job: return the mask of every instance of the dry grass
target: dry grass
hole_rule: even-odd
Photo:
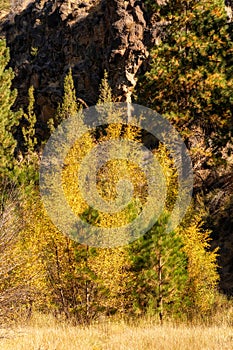
[[[57,324],[53,319],[48,318],[45,320],[42,316],[42,320],[38,319],[29,325],[22,327],[16,327],[10,330],[0,329],[0,349],[3,350],[157,350],[172,350],[229,350],[233,349],[233,329],[229,326],[199,326],[176,325],[168,324],[161,326],[149,322],[145,322],[131,327],[123,322],[105,322],[87,327],[74,327],[65,323],[61,324]]]
[[[7,12],[9,10],[10,6],[10,1],[8,0],[0,0],[0,12],[3,11]]]

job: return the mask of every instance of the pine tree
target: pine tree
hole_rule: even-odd
[[[64,93],[63,100],[62,104],[58,107],[57,115],[55,119],[55,123],[59,124],[64,120],[70,117],[75,116],[76,116],[78,111],[80,108],[79,104],[77,102],[76,95],[76,91],[75,91],[71,68],[70,68],[68,73],[65,77],[64,82]]]
[[[9,54],[9,50],[6,46],[5,41],[1,39],[0,42],[0,145],[1,143],[0,152],[0,157],[1,161],[0,170],[0,176],[10,176],[15,164],[14,154],[17,142],[14,137],[14,133],[19,122],[21,115],[21,111],[17,112],[13,112],[11,109],[15,101],[17,93],[16,90],[12,91],[11,89],[12,79],[15,77],[11,68],[7,69],[6,67],[8,63],[10,58]]]
[[[31,154],[35,151],[35,148],[37,144],[37,140],[35,135],[36,129],[36,115],[34,111],[35,98],[34,97],[34,90],[33,86],[31,86],[28,91],[28,101],[29,99],[27,113],[23,113],[25,114],[23,116],[27,124],[22,127],[22,132],[23,134],[25,151]]]
[[[112,103],[113,101],[112,90],[110,86],[109,87],[108,78],[108,73],[105,69],[104,74],[104,76],[102,80],[101,79],[100,90],[98,101],[97,105],[98,104],[103,104]]]
[[[161,321],[167,314],[172,313],[172,316],[183,315],[190,317],[195,316],[199,313],[205,315],[211,308],[214,301],[214,297],[217,283],[219,277],[217,271],[217,250],[211,251],[210,246],[210,236],[211,232],[202,228],[202,213],[196,213],[191,207],[186,218],[175,231],[169,233],[165,230],[169,214],[172,210],[178,194],[177,172],[167,150],[164,145],[159,145],[158,149],[153,151],[161,166],[166,180],[166,186],[167,192],[165,204],[165,213],[161,215],[150,231],[137,241],[131,244],[130,251],[132,270],[134,274],[131,284],[131,290],[133,297],[134,312],[141,314],[148,312],[158,313]]]
[[[35,100],[34,95],[34,89],[32,85],[28,91],[28,105],[27,112],[24,113],[21,122],[22,127],[21,128],[23,138],[21,146],[21,152],[17,153],[18,161],[17,167],[16,169],[18,181],[24,188],[28,195],[34,193],[35,187],[38,182],[39,175],[38,174],[39,160],[37,146],[36,128],[36,124],[37,118],[34,109]]]
[[[199,1],[195,0],[187,1],[176,1],[166,1],[161,6],[152,1],[147,1],[155,12],[157,20],[163,27],[163,31],[159,45],[153,48],[150,55],[151,60],[149,68],[138,87],[139,100],[143,103],[169,118],[179,129],[185,138],[192,136],[194,127],[203,136],[204,144],[196,151],[203,152],[203,148],[211,150],[217,158],[221,153],[221,148],[227,144],[232,138],[232,90],[233,86],[232,71],[232,60],[233,44],[230,38],[229,31],[224,5],[224,1],[206,0]],[[211,162],[211,151],[206,157],[206,163]]]
[[[183,300],[184,290],[186,286],[187,277],[187,258],[184,252],[184,244],[178,234],[173,231],[169,233],[166,232],[166,226],[167,218],[165,214],[144,236],[137,241],[131,244],[130,251],[132,262],[132,269],[135,275],[132,287],[132,291],[135,297],[134,306],[136,308],[135,312],[144,314],[147,313],[158,314],[161,324],[166,313],[173,312],[173,316],[180,311]]]

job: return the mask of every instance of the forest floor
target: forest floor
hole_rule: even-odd
[[[16,326],[10,329],[0,329],[0,349],[3,350],[158,350],[233,350],[233,328],[228,325],[215,325],[210,326],[198,325],[171,324],[167,323],[162,326],[147,321],[137,325],[129,325],[124,322],[106,322],[100,323],[87,327],[74,326],[64,323],[57,324],[52,320],[45,322],[42,320],[36,323],[22,327]]]

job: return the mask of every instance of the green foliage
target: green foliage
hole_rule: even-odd
[[[33,153],[37,144],[37,140],[35,135],[36,127],[36,116],[34,110],[35,99],[34,96],[34,90],[33,86],[31,86],[28,91],[28,100],[29,98],[28,111],[23,116],[26,123],[26,125],[22,127],[22,131],[24,140],[24,147],[28,153]]]
[[[68,74],[65,76],[64,83],[64,92],[63,101],[61,105],[59,106],[56,117],[55,118],[55,125],[60,123],[64,120],[70,117],[75,116],[76,116],[78,111],[80,107],[77,102],[76,95],[76,93],[72,76],[72,71],[70,67]]]
[[[6,68],[10,58],[9,55],[9,49],[7,48],[4,40],[0,39],[0,142],[1,146],[0,151],[0,157],[1,161],[0,170],[0,176],[6,175],[8,176],[12,176],[12,170],[14,169],[15,161],[14,154],[17,143],[14,137],[14,133],[19,122],[21,116],[21,112],[13,112],[11,109],[15,101],[17,93],[16,90],[12,91],[11,89],[12,79],[15,77],[11,68],[7,69]]]
[[[34,193],[34,188],[38,181],[39,176],[38,173],[39,161],[37,145],[38,144],[36,134],[36,124],[37,118],[34,109],[35,100],[34,95],[34,89],[32,85],[28,91],[28,104],[27,113],[24,113],[21,121],[23,141],[21,145],[21,152],[18,152],[17,158],[18,160],[17,168],[17,172],[18,182],[25,187],[24,188],[27,193]]]
[[[135,273],[133,285],[134,293],[136,298],[135,305],[139,313],[148,311],[153,314],[159,313],[160,319],[162,321],[165,313],[171,311],[176,314],[180,307],[180,310],[183,303],[184,288],[186,287],[187,275],[187,258],[184,252],[184,245],[178,234],[174,232],[166,233],[166,227],[167,217],[164,215],[153,227],[152,229],[136,242],[132,244],[130,249],[132,260],[132,268]]]
[[[100,89],[99,97],[98,102],[97,104],[110,103],[113,101],[112,90],[110,86],[109,87],[108,78],[108,74],[106,70],[104,72],[104,76],[101,82]]]
[[[190,223],[186,222],[177,232],[172,232],[168,233],[165,231],[167,218],[165,216],[157,222],[150,231],[137,241],[130,245],[131,267],[133,274],[130,284],[131,284],[130,292],[133,296],[134,313],[139,314],[159,314],[160,320],[163,321],[164,317],[184,315],[186,314],[189,319],[200,315],[205,316],[211,311],[216,295],[216,289],[219,278],[217,270],[218,266],[217,261],[217,250],[210,251],[210,231],[202,229],[202,223],[199,217],[194,216]]]
[[[147,4],[154,13],[156,19],[162,26],[160,42],[151,50],[149,69],[138,85],[139,101],[155,109],[169,119],[178,128],[188,145],[191,145],[191,152],[195,165],[200,161],[209,167],[215,165],[221,159],[223,147],[232,147],[232,91],[233,87],[232,72],[232,57],[233,47],[223,1],[210,0],[206,1],[167,1],[160,5],[153,1],[147,0]],[[189,216],[179,229],[179,234],[184,245],[183,249],[187,258],[187,279],[184,310],[191,315],[196,312],[203,315],[210,310],[214,299],[215,291],[218,282],[217,263],[217,250],[211,251],[210,242],[210,232],[203,229],[202,216],[191,210]],[[173,186],[169,191],[171,199],[175,190]],[[172,202],[167,204],[171,207]]]
[[[160,113],[168,117],[179,129],[186,138],[192,137],[194,128],[199,127],[203,136],[205,144],[204,149],[211,148],[215,155],[220,154],[221,147],[225,146],[232,137],[232,90],[233,86],[232,73],[232,59],[233,45],[229,35],[229,30],[223,1],[180,1],[169,1],[160,6],[156,5],[156,15],[159,22],[163,25],[164,31],[159,44],[152,49],[150,55],[151,59],[149,68],[138,87],[139,101],[155,109]],[[207,156],[208,160],[212,154]]]

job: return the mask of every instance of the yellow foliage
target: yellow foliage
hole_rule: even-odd
[[[203,223],[198,215],[192,217],[192,219],[190,223],[183,226],[180,230],[181,237],[183,238],[184,244],[184,250],[188,258],[188,274],[189,278],[188,289],[189,287],[188,293],[196,308],[196,313],[209,311],[214,301],[215,291],[219,278],[217,271],[217,253],[218,249],[210,250],[210,231],[202,229]]]

